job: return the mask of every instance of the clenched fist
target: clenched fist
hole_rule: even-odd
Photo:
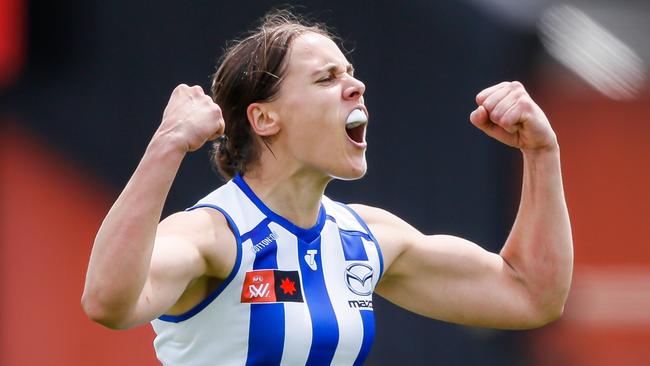
[[[505,144],[526,151],[553,148],[557,147],[557,139],[546,116],[539,106],[530,97],[520,82],[514,81],[512,82],[503,82],[483,90],[476,96],[477,108],[470,115],[470,122],[488,135]]]
[[[183,83],[175,88],[165,109],[163,115],[162,122],[158,130],[157,134],[169,134],[174,137],[174,141],[179,144],[179,147],[185,151],[194,151],[200,148],[206,141],[215,139],[223,133],[225,125],[220,107],[206,94],[200,86],[195,86],[189,87]]]

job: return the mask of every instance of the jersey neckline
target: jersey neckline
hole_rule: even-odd
[[[303,241],[310,243],[319,237],[326,220],[326,215],[324,207],[321,201],[318,217],[316,224],[310,228],[303,228],[296,225],[287,219],[271,210],[253,191],[240,174],[236,174],[232,180],[240,189],[255,205],[259,210],[271,220],[275,222],[287,230],[295,235]]]

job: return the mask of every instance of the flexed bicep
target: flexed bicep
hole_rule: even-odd
[[[141,294],[133,311],[125,321],[123,327],[130,327],[147,322],[164,314],[177,303],[191,282],[206,273],[206,266],[205,261],[198,249],[194,244],[181,237],[163,236],[156,239],[148,276]]]
[[[159,227],[147,280],[130,323],[135,324],[146,322],[165,314],[172,314],[185,312],[204,299],[208,287],[226,277],[235,265],[236,248],[234,236],[222,214],[212,209],[198,209],[192,211],[175,214],[164,220]]]
[[[530,295],[514,269],[499,255],[485,250],[473,242],[451,235],[425,235],[394,215],[379,209],[356,206],[378,241],[384,254],[385,272],[376,290],[378,294],[401,307],[427,317],[457,323],[498,328],[526,328],[539,325]]]
[[[440,320],[468,325],[510,329],[528,328],[538,326],[535,310],[529,294],[522,282],[518,280],[516,272],[497,254],[486,251],[476,244],[461,238],[445,235],[423,236],[418,241],[411,244],[393,265],[392,275],[388,275],[378,288],[378,293],[398,305],[419,314]]]

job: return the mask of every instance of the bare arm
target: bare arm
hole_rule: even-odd
[[[568,213],[564,199],[560,169],[559,150],[555,136],[545,116],[519,83],[502,83],[480,93],[477,97],[478,108],[471,115],[472,123],[497,140],[520,149],[524,156],[524,176],[520,208],[512,230],[500,254],[490,253],[473,243],[457,237],[440,235],[425,236],[398,218],[384,211],[363,206],[355,207],[366,220],[380,242],[387,265],[386,273],[377,290],[383,296],[401,306],[425,316],[458,323],[499,328],[527,328],[544,325],[560,316],[567,297],[571,280],[573,257],[571,232]]]
[[[182,227],[181,223],[169,224],[166,235],[156,238],[157,228],[165,200],[181,162],[187,152],[195,150],[224,129],[220,110],[200,88],[181,85],[175,89],[165,110],[162,123],[156,132],[135,172],[105,218],[96,237],[89,264],[82,302],[84,309],[90,318],[110,327],[121,328],[145,321],[166,310],[182,293],[190,281],[205,272],[206,264],[195,238],[174,234],[173,227]],[[189,213],[171,221],[196,222]],[[202,225],[199,219],[195,225]],[[168,271],[159,271],[162,267]]]
[[[561,172],[560,151],[556,136],[545,114],[530,97],[520,82],[504,82],[481,91],[476,98],[478,107],[470,116],[471,122],[488,135],[503,143],[521,150],[524,160],[522,195],[519,210],[511,232],[500,254],[515,274],[516,278],[526,289],[538,318],[544,323],[561,316],[570,288],[573,268],[573,243],[569,216],[564,196]]]

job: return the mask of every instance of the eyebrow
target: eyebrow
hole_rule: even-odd
[[[336,72],[336,71],[341,69],[340,65],[334,64],[335,63],[330,63],[312,73],[312,75],[315,75],[324,72],[331,73]],[[347,64],[346,68],[346,72],[352,75],[354,72],[354,66],[351,64]]]

